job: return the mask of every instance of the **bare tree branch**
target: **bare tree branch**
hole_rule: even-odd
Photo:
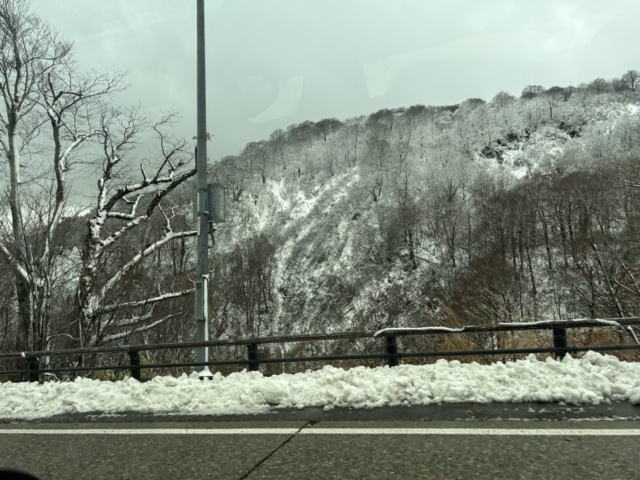
[[[108,343],[130,337],[133,333],[142,332],[148,331],[155,328],[160,325],[175,317],[179,316],[178,312],[173,314],[169,314],[149,324],[142,327],[132,329],[132,330],[125,332],[109,335],[102,339],[102,343]],[[117,323],[113,326],[119,326],[119,327],[135,325],[139,325],[139,320],[134,321],[129,322],[125,321],[121,324]]]

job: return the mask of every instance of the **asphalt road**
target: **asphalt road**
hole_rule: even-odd
[[[0,426],[0,466],[24,469],[45,479],[323,479],[537,479],[640,479],[637,456],[637,445],[640,440],[640,422],[627,420],[609,421],[430,421],[400,420],[396,421],[236,422],[52,423],[7,424]]]
[[[640,405],[634,405],[628,402],[619,402],[610,404],[577,406],[554,403],[514,403],[503,404],[499,403],[481,404],[456,403],[420,406],[398,406],[367,409],[345,408],[338,408],[327,410],[317,407],[311,407],[300,409],[284,409],[274,408],[262,414],[228,415],[217,416],[209,415],[162,415],[150,413],[129,412],[106,415],[100,412],[76,413],[59,415],[35,422],[58,423],[115,423],[192,422],[253,422],[261,420],[268,421],[318,422],[331,421],[384,421],[395,420],[412,421],[487,420],[511,420],[543,421],[593,419],[633,419],[640,420]],[[11,421],[1,419],[2,412],[0,412],[0,425]]]

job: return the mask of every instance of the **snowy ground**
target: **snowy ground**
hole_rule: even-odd
[[[271,408],[336,407],[368,408],[398,405],[422,405],[463,402],[481,403],[500,402],[564,402],[570,404],[599,404],[620,401],[640,402],[640,364],[623,362],[612,356],[589,352],[580,360],[567,356],[562,362],[551,359],[540,361],[531,356],[524,360],[486,365],[441,360],[431,365],[370,368],[361,367],[345,370],[328,366],[320,370],[292,375],[288,374],[266,377],[256,372],[241,372],[224,377],[217,373],[211,381],[200,381],[196,375],[178,377],[158,377],[144,384],[131,379],[115,382],[79,379],[73,382],[19,383],[0,383],[0,419],[36,419],[64,413],[87,412],[151,412],[161,414],[234,414],[260,413]]]

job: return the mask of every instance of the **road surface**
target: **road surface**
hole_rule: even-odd
[[[0,465],[29,471],[43,479],[297,479],[483,479],[625,479],[640,478],[637,459],[637,446],[640,441],[640,422],[633,420],[601,421],[550,420],[546,421],[498,420],[436,421],[401,420],[385,421],[273,421],[199,422],[161,422],[11,423],[0,425]]]

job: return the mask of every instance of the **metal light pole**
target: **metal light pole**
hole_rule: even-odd
[[[207,293],[209,269],[208,246],[208,232],[209,228],[207,207],[208,203],[207,170],[206,88],[205,75],[205,35],[204,12],[204,0],[197,0],[197,152],[196,157],[197,179],[197,223],[198,227],[197,246],[197,265],[195,299],[196,341],[205,341],[209,340]],[[208,353],[208,347],[197,347],[196,362],[207,362],[209,358]],[[200,378],[212,377],[209,367],[205,366],[200,369]]]

